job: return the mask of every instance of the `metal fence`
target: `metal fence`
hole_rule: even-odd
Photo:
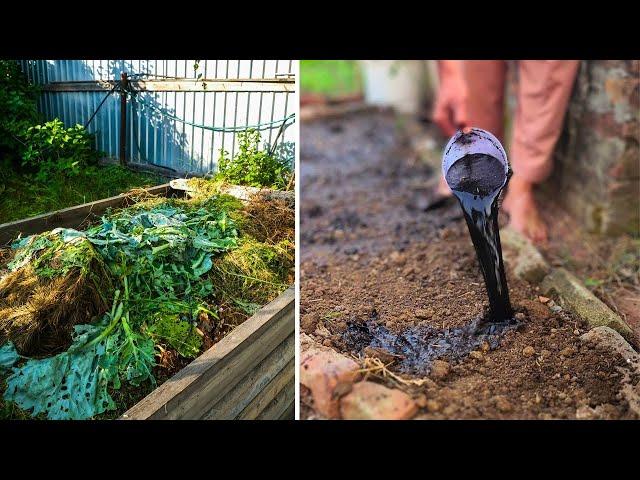
[[[263,148],[271,148],[292,162],[297,131],[294,115],[297,105],[295,86],[296,62],[291,60],[22,60],[20,65],[30,81],[43,87],[38,106],[48,121],[59,117],[66,126],[84,125],[106,97],[104,103],[88,126],[88,130],[96,135],[96,148],[111,158],[119,158],[121,118],[120,98],[118,94],[106,95],[120,79],[123,72],[127,73],[135,94],[129,95],[126,105],[126,157],[130,163],[156,165],[184,173],[204,174],[215,171],[221,150],[234,156],[238,147],[238,133],[248,126],[256,127],[261,131]]]

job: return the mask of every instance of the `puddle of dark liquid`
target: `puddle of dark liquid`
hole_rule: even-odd
[[[499,323],[509,322],[514,315],[510,302],[503,261],[498,226],[498,198],[507,181],[503,165],[494,157],[483,154],[469,154],[456,161],[447,171],[446,180],[461,205],[484,278],[490,306],[490,320]]]
[[[350,350],[360,352],[368,346],[384,350],[397,357],[393,364],[392,369],[401,373],[418,376],[424,376],[429,374],[433,360],[442,358],[451,362],[468,356],[471,351],[480,349],[485,341],[491,350],[497,348],[504,333],[517,327],[516,322],[502,323],[487,323],[481,319],[477,319],[470,323],[461,327],[443,329],[422,325],[415,326],[398,333],[394,333],[376,321],[378,316],[374,316],[363,324],[349,323],[343,337],[346,345]]]

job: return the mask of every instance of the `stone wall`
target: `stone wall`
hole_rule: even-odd
[[[582,62],[575,85],[562,136],[556,149],[554,171],[551,178],[546,182],[545,189],[562,203],[590,231],[608,235],[617,235],[623,233],[640,234],[640,60],[622,60],[610,61],[594,60]]]

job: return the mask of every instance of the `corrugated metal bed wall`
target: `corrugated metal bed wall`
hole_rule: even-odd
[[[43,87],[38,107],[48,120],[58,117],[69,127],[78,124],[85,125],[122,73],[126,72],[134,89],[139,85],[144,85],[127,99],[126,156],[129,162],[136,164],[151,164],[170,168],[181,173],[203,174],[215,171],[221,149],[235,155],[237,148],[237,134],[246,126],[257,126],[261,130],[263,146],[267,148],[274,144],[279,155],[293,159],[297,125],[293,116],[297,106],[297,95],[295,91],[295,62],[291,60],[23,60],[19,62],[30,81]],[[87,128],[96,135],[97,148],[107,157],[119,158],[120,112],[120,96],[117,91],[108,97]]]

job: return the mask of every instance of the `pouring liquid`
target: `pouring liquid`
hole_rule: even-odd
[[[486,154],[469,154],[456,161],[447,172],[446,181],[461,205],[485,282],[490,308],[490,322],[495,323],[507,323],[512,321],[513,315],[504,268],[498,225],[498,196],[508,181],[503,166],[498,159]]]

